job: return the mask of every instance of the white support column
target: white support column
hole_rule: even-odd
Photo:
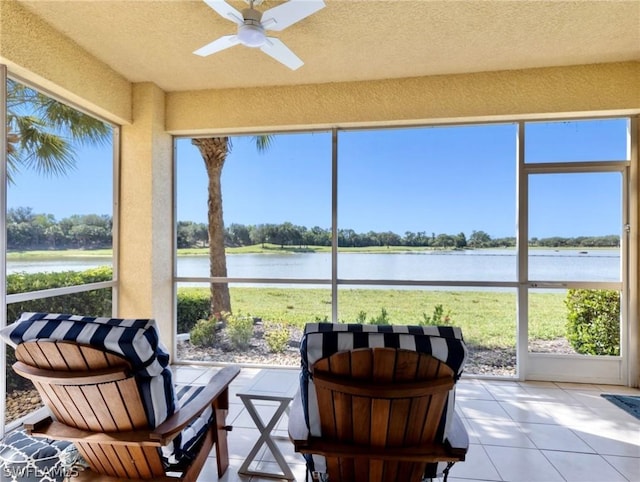
[[[518,283],[517,294],[517,326],[516,335],[517,357],[517,373],[520,380],[526,379],[528,358],[528,241],[529,234],[528,225],[528,174],[525,169],[525,123],[519,121],[517,139],[517,201],[516,213],[517,219],[516,223],[517,229],[517,279]]]

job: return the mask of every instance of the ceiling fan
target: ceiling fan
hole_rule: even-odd
[[[324,0],[291,0],[263,12],[254,9],[254,5],[260,5],[263,0],[245,0],[250,6],[240,12],[223,0],[203,0],[206,4],[224,18],[235,22],[238,26],[237,34],[224,36],[194,51],[193,53],[204,57],[239,44],[253,48],[257,48],[294,71],[303,65],[303,61],[298,57],[280,40],[266,35],[266,30],[280,31],[325,7]]]

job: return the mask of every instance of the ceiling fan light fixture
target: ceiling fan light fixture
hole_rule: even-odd
[[[264,28],[262,26],[249,24],[244,24],[239,26],[237,36],[241,43],[246,46],[255,48],[263,45],[266,40],[266,36]]]

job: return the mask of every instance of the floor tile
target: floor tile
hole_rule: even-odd
[[[259,434],[256,429],[242,428],[235,428],[228,434],[229,456],[231,458],[236,458],[245,459],[259,438]],[[261,449],[258,453],[257,459],[259,459],[264,449]]]
[[[538,482],[565,482],[561,475],[539,450],[533,449],[492,446],[484,446],[490,459],[495,466],[500,476],[505,481]]]
[[[570,452],[595,453],[593,449],[568,428],[558,425],[539,424],[531,423],[519,423],[520,428],[528,437],[537,449],[560,450]]]
[[[305,482],[306,469],[306,465],[302,464],[293,464],[289,466],[295,478],[296,482]],[[270,473],[282,473],[279,467],[276,463],[272,462],[260,462],[256,470],[265,472]],[[250,480],[253,482],[273,482],[278,479],[263,477],[256,476],[252,476]]]
[[[501,407],[508,413],[512,420],[518,422],[541,423],[552,423],[552,416],[546,411],[543,404],[536,402],[531,402],[523,400],[517,400],[515,401],[503,401],[499,402]]]
[[[550,401],[556,403],[560,401],[567,404],[575,404],[576,402],[574,398],[566,391],[556,387],[551,387],[531,385],[523,386],[529,396],[528,401],[544,402],[548,402]]]
[[[456,400],[465,399],[490,400],[494,400],[493,395],[485,388],[484,384],[480,383],[474,383],[462,380],[457,384],[456,389]]]
[[[587,390],[597,390],[599,386],[592,384],[571,383],[567,382],[556,382],[555,384],[557,387],[567,391],[574,390],[582,391]]]
[[[485,389],[497,400],[514,400],[523,397],[528,397],[529,393],[517,383],[511,382],[484,382]]]
[[[604,455],[603,458],[630,481],[640,481],[640,458],[627,457]]]
[[[486,453],[485,448],[481,445],[471,444],[465,461],[456,463],[450,471],[450,477],[466,479],[474,479],[490,481],[502,481],[496,469]]]
[[[513,421],[484,419],[468,419],[467,421],[479,443],[486,445],[496,445],[514,447],[536,448],[534,444],[520,428],[517,423]]]
[[[570,453],[558,451],[541,451],[545,456],[561,474],[567,482],[585,482],[589,481],[626,482],[626,478],[614,468],[602,457],[596,454],[592,454]]]
[[[640,458],[640,430],[629,433],[625,431],[618,431],[617,436],[613,430],[607,433],[604,429],[602,433],[588,433],[573,428],[574,433],[579,437],[599,454],[604,455],[614,455]]]
[[[467,418],[476,419],[507,420],[512,420],[507,413],[501,406],[499,402],[486,400],[456,400],[456,406],[460,411],[462,416]]]

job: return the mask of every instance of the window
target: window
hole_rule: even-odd
[[[113,244],[114,234],[114,173],[117,131],[113,126],[79,111],[14,80],[7,79],[7,122],[9,134],[7,154],[7,211],[0,213],[6,232],[6,270],[3,281],[6,291],[6,323],[12,323],[25,311],[57,312],[103,316],[112,316],[112,289],[115,285]],[[37,395],[11,371],[13,352],[8,347],[5,367],[7,378],[7,409],[4,422],[14,422],[36,405]]]
[[[265,155],[256,153],[249,137],[235,137],[221,176],[226,272],[210,270],[207,228],[207,178],[202,158],[189,139],[177,139],[177,219],[178,355],[179,359],[298,365],[299,359],[296,342],[306,321],[385,324],[451,324],[462,327],[471,355],[466,374],[519,377],[518,358],[530,354],[573,353],[567,331],[567,297],[571,289],[614,290],[623,298],[622,281],[624,266],[622,244],[628,119],[340,130],[314,133],[273,135],[273,145]],[[212,307],[212,295],[228,288],[232,315]],[[249,340],[242,347],[232,339],[236,330],[247,330]],[[286,346],[276,346],[277,339],[286,339]],[[528,340],[530,349],[518,354]]]

